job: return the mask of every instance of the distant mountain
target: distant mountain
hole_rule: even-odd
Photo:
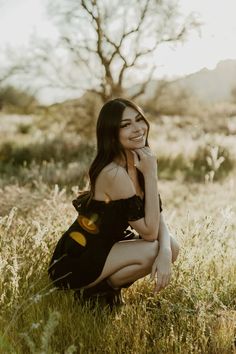
[[[176,87],[182,88],[190,92],[195,95],[202,100],[207,102],[226,101],[230,101],[232,97],[231,96],[231,91],[236,88],[236,60],[228,59],[218,63],[215,69],[211,70],[204,68],[197,72],[178,79],[171,82],[170,80],[170,85]],[[148,85],[145,94],[141,97],[145,99],[153,97],[156,90],[158,86],[158,81],[151,80]],[[137,85],[131,89],[132,93],[137,90]]]
[[[182,87],[186,89],[190,89],[193,93],[203,100],[212,102],[219,101],[229,101],[231,98],[231,91],[236,88],[236,60],[226,60],[219,62],[215,69],[211,70],[205,68],[200,71],[187,76],[184,78],[178,80],[178,84]]]

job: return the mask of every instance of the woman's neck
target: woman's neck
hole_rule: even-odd
[[[114,160],[115,163],[125,168],[134,185],[136,193],[136,195],[140,196],[142,199],[144,195],[144,193],[140,185],[138,178],[138,173],[137,169],[134,165],[134,156],[132,152],[133,151],[127,150],[125,152],[125,156],[122,155],[118,157],[115,159]]]
[[[125,157],[122,155],[118,157],[114,160],[115,162],[123,167],[127,168],[128,169],[133,169],[134,167],[134,158],[133,153],[129,150],[125,150]]]

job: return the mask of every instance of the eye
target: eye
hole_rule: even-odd
[[[120,128],[124,128],[130,125],[130,123],[127,123],[120,125]]]
[[[137,121],[144,121],[144,118],[141,116],[140,115],[137,119]]]

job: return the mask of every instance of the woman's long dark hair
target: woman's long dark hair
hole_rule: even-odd
[[[100,112],[98,117],[97,124],[96,132],[97,140],[97,153],[91,165],[89,170],[90,186],[89,198],[88,203],[93,198],[95,191],[95,183],[97,178],[99,174],[105,166],[112,162],[115,158],[123,154],[126,162],[126,170],[127,166],[126,156],[123,148],[119,141],[119,135],[120,125],[123,113],[126,107],[130,107],[137,111],[142,116],[146,123],[148,128],[147,135],[148,137],[149,128],[149,124],[145,117],[143,112],[140,107],[131,101],[126,99],[120,98],[110,100],[105,103]],[[143,190],[144,190],[144,181],[142,173],[138,170],[138,175],[139,181]],[[148,140],[146,139],[145,145],[148,146]]]

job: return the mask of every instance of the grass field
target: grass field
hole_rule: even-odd
[[[76,214],[71,202],[77,192],[76,178],[83,179],[88,162],[81,161],[76,165],[74,160],[67,162],[67,167],[74,163],[74,168],[68,169],[64,180],[61,175],[66,167],[59,161],[10,165],[6,159],[2,158],[1,170],[2,172],[0,194],[1,201],[0,236],[0,307],[0,353],[32,353],[36,354],[75,353],[130,353],[134,354],[155,353],[206,353],[225,354],[236,353],[236,186],[235,153],[236,145],[235,136],[218,133],[206,138],[217,146],[217,142],[232,154],[232,165],[226,173],[216,178],[221,165],[210,164],[215,155],[208,155],[208,163],[211,167],[210,171],[202,170],[205,174],[202,179],[190,178],[191,169],[186,170],[188,174],[184,175],[172,164],[159,171],[160,176],[159,187],[163,202],[165,221],[182,246],[178,260],[174,266],[171,284],[155,297],[152,292],[153,285],[147,278],[138,282],[123,292],[126,303],[122,308],[111,311],[107,308],[98,304],[93,308],[75,301],[72,292],[56,291],[48,281],[46,271],[53,248],[62,233],[75,218]],[[176,150],[186,158],[195,152],[204,139],[200,136],[194,137],[188,133],[184,134],[176,129],[168,136],[163,133],[159,142],[152,135],[152,145],[161,161],[175,160]],[[32,143],[39,135],[33,134],[30,127],[28,136],[24,130],[14,132],[5,130],[1,143],[17,141],[19,146],[26,141]],[[192,168],[199,169],[198,165],[194,165],[192,160],[188,160]],[[74,172],[81,167],[83,173],[78,175]],[[219,153],[215,158],[216,163],[220,158]],[[162,160],[162,153],[169,158]],[[203,166],[207,162],[201,156]],[[162,132],[166,131],[163,124]]]

